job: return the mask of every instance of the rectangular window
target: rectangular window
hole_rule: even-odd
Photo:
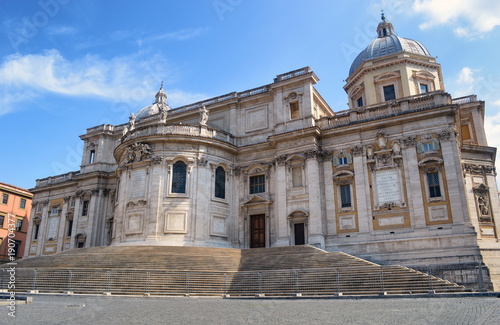
[[[187,166],[184,162],[180,161],[177,161],[173,166],[172,171],[173,169],[171,193],[186,193],[187,170]]]
[[[89,201],[87,200],[86,200],[82,202],[82,214],[80,215],[84,216],[87,216],[88,214]]]
[[[38,239],[39,231],[39,229],[40,225],[38,224],[34,224],[34,230],[33,239],[36,240]]]
[[[428,85],[426,84],[420,84],[420,92],[421,94],[428,93]]]
[[[251,176],[250,179],[250,194],[258,193],[262,193],[265,192],[265,175],[260,175],[256,176]]]
[[[5,215],[0,215],[0,228],[3,228],[4,226]]]
[[[21,209],[25,209],[26,205],[26,200],[27,199],[21,198],[20,202],[20,206],[19,206]]]
[[[53,206],[51,210],[51,215],[58,215],[59,213],[59,206]]]
[[[21,230],[22,232],[23,220],[24,219],[17,219],[16,222],[16,231],[20,232]]]
[[[470,140],[471,138],[471,136],[469,126],[468,124],[463,124],[465,125],[461,125],[462,140]]]
[[[9,195],[4,193],[3,195],[2,193],[2,204],[6,204],[8,203]]]
[[[348,163],[348,157],[338,157],[338,165],[347,165]]]
[[[66,235],[68,237],[70,237],[72,233],[73,221],[74,220],[68,220],[67,226],[67,230]]]
[[[292,170],[292,183],[293,187],[298,187],[303,185],[302,178],[302,167],[298,166],[299,167],[292,167],[291,172]]]
[[[390,86],[385,86],[383,87],[384,97],[385,101],[393,100],[396,99],[395,89],[394,85],[388,85]]]
[[[361,97],[360,96],[357,100],[357,107],[362,107],[363,105],[363,98]]]
[[[90,152],[89,161],[90,164],[94,163],[95,159],[95,150],[91,150]]]
[[[290,105],[290,118],[293,119],[298,119],[300,116],[299,107],[299,103],[297,102],[291,102]]]
[[[38,205],[37,203],[36,211],[37,213],[41,213],[43,208],[43,207],[40,202]]]
[[[436,150],[434,148],[434,143],[423,143],[422,146],[423,151],[426,152],[432,151]]]
[[[225,199],[225,188],[226,174],[224,169],[220,166],[216,168],[215,173],[215,197],[218,198]]]
[[[441,193],[439,179],[439,175],[438,171],[433,173],[429,173],[428,172],[427,177],[429,192],[429,196],[432,198],[441,197]]]
[[[350,185],[348,184],[346,185],[341,185],[340,187],[341,203],[341,207],[344,208],[350,207],[352,206],[351,199]]]

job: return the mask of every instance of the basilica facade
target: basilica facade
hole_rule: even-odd
[[[349,110],[334,111],[313,86],[320,80],[308,67],[277,75],[272,83],[241,92],[234,92],[178,108],[169,108],[163,87],[158,91],[152,104],[134,113],[121,125],[102,125],[90,128],[81,136],[84,146],[81,170],[37,180],[26,249],[24,257],[47,255],[81,247],[116,245],[171,245],[246,248],[309,244],[330,251],[340,251],[373,261],[389,264],[453,264],[458,268],[483,262],[490,267],[491,278],[495,284],[495,260],[499,257],[500,207],[494,169],[496,148],[488,147],[484,129],[485,103],[473,96],[454,98],[446,92],[440,65],[422,43],[395,35],[393,25],[383,17],[377,29],[377,36],[353,62],[344,86],[349,102]]]

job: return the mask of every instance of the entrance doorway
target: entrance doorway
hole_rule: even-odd
[[[305,224],[303,223],[295,223],[294,226],[294,237],[295,245],[304,245],[305,243]]]
[[[266,247],[265,242],[265,214],[261,214],[257,215],[250,215],[250,248]]]

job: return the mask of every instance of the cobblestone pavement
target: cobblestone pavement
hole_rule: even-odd
[[[490,325],[500,324],[500,299],[480,297],[463,298],[367,299],[239,299],[203,298],[197,297],[117,297],[76,295],[72,296],[50,295],[34,295],[32,304],[16,304],[16,318],[9,316],[7,306],[1,306],[0,324],[27,324],[31,325],[56,324],[203,324],[360,324],[484,324]]]

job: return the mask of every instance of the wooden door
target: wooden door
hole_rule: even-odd
[[[258,215],[254,215],[250,216],[250,248],[266,247],[265,240],[265,214],[260,214]]]

